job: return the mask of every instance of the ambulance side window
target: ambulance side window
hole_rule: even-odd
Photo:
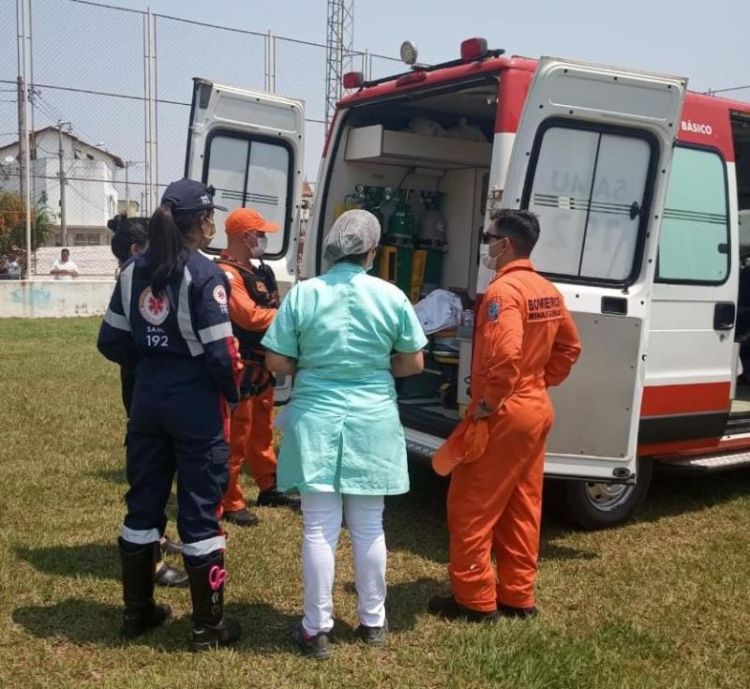
[[[238,207],[252,207],[259,211],[266,219],[279,225],[284,231],[269,235],[268,258],[276,258],[283,255],[289,239],[292,213],[292,195],[290,190],[293,157],[289,149],[281,143],[250,138],[244,133],[220,130],[209,134],[203,175],[205,183],[213,185],[216,190],[215,202],[231,211]],[[217,234],[211,246],[217,248],[226,247],[226,237],[223,229],[226,212],[216,210],[215,215]]]
[[[656,143],[645,135],[614,129],[559,123],[544,128],[535,145],[532,162],[533,178],[525,190],[524,205],[540,217],[541,235],[532,257],[538,269],[547,274],[568,281],[627,283],[638,274],[656,155]]]
[[[665,282],[709,284],[721,284],[727,279],[730,267],[727,186],[725,165],[721,157],[715,151],[682,146],[677,146],[674,152],[670,180],[661,227],[656,281]]]

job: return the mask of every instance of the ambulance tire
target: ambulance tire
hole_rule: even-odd
[[[643,502],[648,492],[653,472],[653,460],[646,458],[638,458],[637,477],[635,485],[601,484],[588,483],[581,481],[559,481],[558,508],[563,519],[584,530],[592,531],[615,527],[627,522],[635,513]]]

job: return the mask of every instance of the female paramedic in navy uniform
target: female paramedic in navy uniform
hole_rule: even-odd
[[[99,333],[98,348],[105,357],[123,366],[136,366],[137,374],[127,433],[127,512],[119,540],[123,574],[124,618],[122,636],[136,637],[166,621],[172,615],[168,606],[154,604],[154,565],[166,521],[165,510],[175,471],[177,475],[178,529],[183,545],[183,556],[189,579],[193,609],[192,650],[201,650],[231,644],[241,636],[239,622],[223,616],[224,560],[225,538],[215,515],[228,482],[228,405],[238,402],[238,357],[228,314],[228,282],[223,272],[197,250],[209,244],[215,233],[212,190],[197,181],[183,179],[170,184],[149,223],[149,249],[124,264]]]

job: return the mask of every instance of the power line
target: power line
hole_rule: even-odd
[[[721,93],[730,92],[740,90],[750,89],[750,85],[745,85],[741,86],[738,86],[726,88],[718,89],[709,89],[705,92],[710,95]]]

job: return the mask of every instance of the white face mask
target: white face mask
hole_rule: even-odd
[[[252,238],[246,237],[245,242],[249,249],[252,258],[262,258],[268,247],[268,236],[264,233],[259,233]]]
[[[482,244],[480,247],[480,260],[482,265],[490,271],[495,272],[496,270],[498,257],[489,256],[490,246],[487,244]]]

